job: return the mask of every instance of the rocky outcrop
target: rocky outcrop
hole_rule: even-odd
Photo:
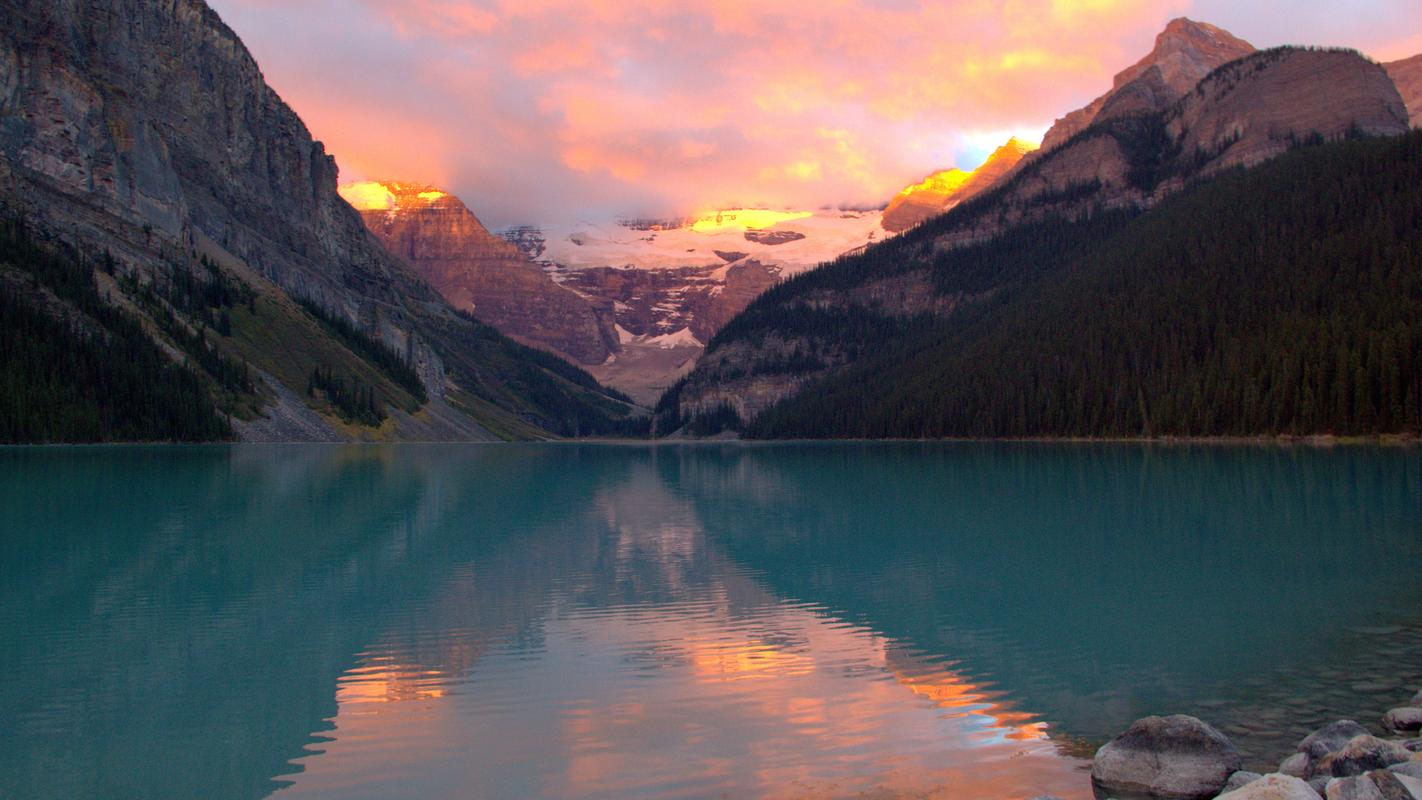
[[[745,241],[771,246],[775,246],[789,243],[804,240],[806,235],[797,231],[777,230],[765,230],[751,229],[744,232]]]
[[[1386,64],[1384,67],[1393,80],[1409,111],[1412,127],[1422,127],[1422,54],[1410,58]]]
[[[1170,800],[1206,800],[1218,796],[1224,789],[1231,775],[1239,771],[1242,763],[1241,756],[1228,739],[1207,724],[1193,717],[1178,715],[1166,717],[1150,717],[1137,721],[1125,732],[1101,748],[1096,754],[1092,770],[1092,784],[1102,796],[1111,797],[1123,794]]]
[[[1116,76],[1111,90],[1084,108],[1068,114],[1053,125],[1043,139],[1042,152],[1046,153],[1068,141],[1097,122],[1129,114],[1164,110],[1194,88],[1196,84],[1216,68],[1254,52],[1252,45],[1215,26],[1182,17],[1171,22],[1157,38],[1154,49],[1140,61]]]
[[[403,259],[452,305],[468,312],[507,335],[553,351],[584,365],[602,364],[618,346],[610,318],[605,325],[591,302],[569,289],[558,285],[516,246],[489,232],[459,198],[433,186],[408,183],[378,182],[343,186],[341,192],[360,212],[367,227],[390,252]]]
[[[1036,150],[1036,146],[1014,137],[996,151],[977,169],[971,172],[955,169],[934,173],[920,183],[905,189],[890,202],[883,215],[881,223],[885,230],[892,232],[902,232],[930,218],[943,213],[990,188],[1016,167],[1024,157]]]
[[[1311,136],[1331,140],[1347,135],[1379,136],[1404,134],[1409,128],[1407,110],[1391,78],[1382,68],[1353,51],[1286,48],[1257,54],[1215,71],[1189,94],[1171,114],[1166,128],[1183,155],[1207,162],[1196,174],[1207,174],[1237,166],[1249,166],[1275,156]]]

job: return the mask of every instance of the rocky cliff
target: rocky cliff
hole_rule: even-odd
[[[1411,58],[1386,64],[1385,68],[1392,78],[1409,110],[1412,126],[1422,128],[1422,53]]]
[[[1014,137],[995,151],[977,170],[966,172],[957,168],[932,174],[922,182],[905,189],[890,202],[883,215],[882,224],[885,230],[897,233],[902,232],[927,219],[941,214],[981,193],[994,185],[1017,166],[1025,156],[1036,150],[1036,146]]]
[[[269,413],[278,398],[302,394],[310,368],[326,363],[364,374],[363,360],[293,302],[295,298],[348,323],[415,368],[434,405],[452,391],[505,430],[530,424],[563,431],[581,428],[565,414],[585,401],[600,407],[580,378],[524,368],[520,348],[455,313],[434,290],[369,236],[359,215],[337,194],[337,165],[298,117],[267,84],[244,44],[202,0],[3,0],[0,4],[0,185],[6,214],[24,216],[34,228],[90,252],[109,252],[117,261],[119,274],[136,286],[182,284],[200,259],[271,301],[253,305],[255,320],[207,346],[250,360],[270,386],[261,393]],[[410,434],[444,439],[486,435],[485,426],[461,423]],[[530,400],[531,383],[544,383],[573,406]]]
[[[520,341],[551,350],[584,365],[601,365],[618,346],[608,307],[604,323],[589,300],[558,284],[511,243],[489,232],[460,199],[433,186],[386,182],[342,186],[341,193],[360,211],[367,227],[386,248],[412,266],[419,275],[438,290],[448,302]]]
[[[1056,122],[1044,137],[1041,151],[1045,153],[1061,145],[1099,121],[1135,113],[1164,110],[1195,87],[1197,83],[1216,68],[1254,52],[1252,45],[1215,26],[1182,17],[1171,22],[1157,38],[1154,49],[1141,60],[1115,77],[1112,89],[1084,108],[1070,113]]]

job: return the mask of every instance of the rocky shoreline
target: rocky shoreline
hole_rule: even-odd
[[[1406,704],[1388,711],[1381,722],[1390,737],[1380,738],[1355,721],[1339,719],[1309,734],[1272,774],[1244,771],[1242,755],[1229,739],[1206,722],[1186,715],[1143,718],[1097,751],[1091,771],[1092,789],[1099,800],[1367,800],[1422,800],[1422,737],[1422,690]]]

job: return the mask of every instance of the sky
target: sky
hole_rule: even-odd
[[[789,209],[878,205],[935,169],[973,167],[1011,135],[1037,139],[1054,120],[1108,90],[1113,75],[1144,56],[1167,21],[1181,15],[1219,25],[1261,47],[1283,44],[1348,45],[1384,61],[1422,53],[1422,1],[1403,0],[700,0],[208,0],[253,51],[267,79],[338,159],[344,181],[373,179],[431,183],[457,194],[491,226],[563,223],[626,216],[669,217],[737,207]]]

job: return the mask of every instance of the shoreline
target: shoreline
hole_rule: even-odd
[[[482,446],[573,445],[678,447],[738,446],[743,447],[866,445],[926,445],[949,444],[1004,445],[1145,445],[1167,447],[1257,447],[1318,449],[1367,447],[1397,449],[1422,447],[1422,437],[1414,434],[1390,434],[1367,436],[1253,436],[1165,437],[1040,437],[1030,438],[850,439],[745,439],[737,437],[663,438],[652,439],[598,437],[511,441],[408,440],[378,441],[359,440],[341,441],[222,441],[200,442],[150,441],[12,443],[0,443],[0,450],[59,448],[104,448],[123,447],[184,448],[266,446]]]
[[[1311,732],[1269,773],[1247,771],[1240,753],[1226,735],[1199,718],[1184,715],[1144,717],[1097,750],[1091,761],[1091,787],[1095,797],[1150,800],[1422,800],[1422,694],[1422,689],[1381,716],[1381,737],[1354,720],[1337,720]],[[1054,796],[1044,795],[1033,800],[1056,800]]]

